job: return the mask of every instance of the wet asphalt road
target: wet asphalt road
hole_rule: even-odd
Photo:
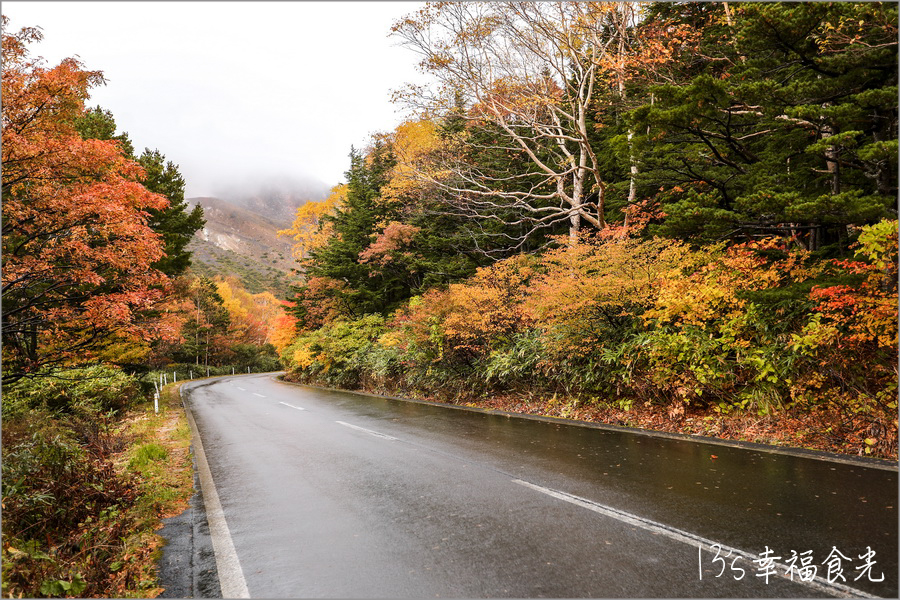
[[[254,597],[812,597],[863,594],[897,597],[897,471],[746,449],[501,416],[290,385],[264,374],[187,383],[182,389],[198,427],[249,594]],[[816,565],[819,578],[808,585],[776,575],[766,578],[762,566],[753,562],[768,548],[782,567],[796,550]],[[839,587],[825,586],[833,547],[846,557],[831,574]],[[867,572],[864,556],[871,547],[874,564]]]

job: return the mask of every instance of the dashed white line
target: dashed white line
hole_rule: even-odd
[[[242,387],[238,386],[236,386],[239,390],[244,391],[246,391],[246,389]]]
[[[367,433],[376,437],[389,440],[397,440],[397,438],[368,429],[354,425],[341,421],[336,421],[336,423],[340,424],[347,427]]]
[[[722,552],[728,556],[739,556],[752,561],[758,561],[760,555],[725,545],[691,533],[580,497],[534,484],[518,479],[512,479],[514,483],[524,486],[553,497],[655,533],[660,534],[692,546],[705,545],[711,549],[713,545],[720,547]],[[830,595],[836,595],[840,597],[855,597],[878,598],[860,590],[816,576],[813,581],[792,580],[799,583]],[[788,566],[777,562],[773,565],[779,568],[778,575],[787,579]]]
[[[254,395],[263,398],[264,398],[267,396],[254,392],[253,393]]]
[[[279,404],[281,404],[297,410],[303,411],[307,409],[300,407],[296,406],[283,402],[279,402]]]

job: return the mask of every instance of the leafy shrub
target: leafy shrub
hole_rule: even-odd
[[[65,369],[55,369],[41,373],[38,377],[23,379],[5,387],[3,402],[3,417],[12,417],[34,409],[45,409],[55,412],[72,413],[76,412],[99,413],[120,410],[141,396],[141,386],[137,379],[114,367],[102,365],[88,367]]]
[[[384,318],[379,315],[367,315],[354,321],[341,319],[314,331],[303,334],[285,351],[290,354],[291,362],[296,366],[295,373],[303,378],[317,377],[329,385],[354,387],[359,385],[361,376],[372,366],[370,355],[374,351],[378,337],[384,332]]]
[[[481,357],[489,355],[492,351],[509,346],[514,336],[532,323],[531,316],[524,305],[526,291],[533,275],[535,260],[525,255],[518,255],[486,267],[477,269],[475,276],[463,283],[450,285],[446,296],[447,310],[443,311],[441,326],[448,345],[456,352]]]
[[[687,247],[679,242],[659,239],[612,238],[584,235],[577,244],[561,246],[544,254],[540,261],[540,273],[528,288],[526,304],[538,326],[546,332],[544,342],[554,359],[575,356],[590,359],[608,346],[619,342],[640,327],[639,319],[643,312],[652,306],[663,283],[673,270],[686,266]]]
[[[803,328],[791,336],[790,349],[804,359],[805,367],[795,380],[791,393],[796,400],[808,404],[830,403],[851,415],[871,414],[881,421],[877,428],[896,433],[898,337],[897,328],[897,275],[898,221],[885,221],[861,229],[856,260],[831,261],[831,268],[840,273],[861,276],[862,282],[856,285],[814,286],[809,295],[814,305]]]
[[[480,269],[472,279],[414,297],[387,322],[372,316],[356,321],[337,321],[299,337],[286,352],[304,377],[334,385],[391,384],[407,393],[452,399],[504,389],[559,393],[631,406],[635,400],[669,403],[689,402],[721,412],[752,411],[763,414],[789,407],[838,409],[853,432],[869,426],[868,442],[882,455],[889,455],[896,441],[897,285],[897,221],[886,221],[860,230],[857,258],[853,260],[824,260],[784,239],[766,239],[730,246],[716,244],[695,249],[668,240],[585,237],[576,244],[551,250],[538,257],[515,257]]]
[[[540,369],[545,362],[546,352],[540,330],[531,328],[514,335],[508,348],[495,350],[487,357],[481,375],[487,383],[500,383],[508,386],[519,383],[536,384],[541,376]]]
[[[54,595],[96,595],[97,591],[89,582],[102,582],[108,578],[110,560],[120,552],[131,531],[131,520],[118,518],[137,498],[137,481],[117,474],[107,454],[100,446],[84,447],[78,443],[76,433],[45,412],[32,411],[28,418],[4,423],[3,434],[2,490],[3,498],[3,593],[32,597]]]

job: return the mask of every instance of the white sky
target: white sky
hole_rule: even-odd
[[[415,71],[416,55],[388,35],[393,21],[421,7],[415,2],[31,2],[3,1],[2,12],[9,17],[11,32],[26,26],[41,26],[45,40],[31,46],[32,56],[43,56],[53,66],[66,56],[78,55],[87,69],[103,71],[108,85],[94,89],[88,106],[100,105],[114,114],[119,132],[127,131],[138,153],[145,147],[156,148],[178,165],[186,181],[186,197],[214,195],[232,186],[269,181],[312,178],[331,186],[342,181],[351,145],[362,147],[372,132],[392,130],[405,117],[401,106],[390,103],[390,91],[412,81],[422,82],[424,77]]]

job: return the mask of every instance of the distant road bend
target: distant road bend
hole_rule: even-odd
[[[200,437],[209,472],[204,491],[223,595],[230,597],[898,597],[897,468],[830,460],[518,418],[290,385],[266,373],[190,382],[181,388]]]

